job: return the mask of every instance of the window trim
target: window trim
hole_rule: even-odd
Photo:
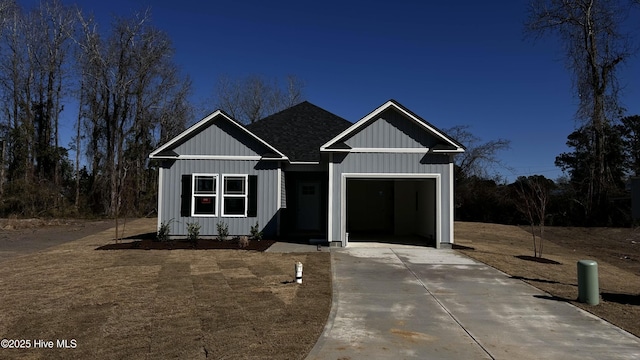
[[[191,217],[218,217],[219,214],[218,209],[219,195],[220,197],[219,189],[220,187],[219,174],[205,173],[192,173],[191,203]],[[196,206],[196,197],[215,197],[214,206],[214,214],[196,214],[195,210]],[[214,194],[196,194],[197,188],[196,186],[198,177],[214,177],[215,182]]]
[[[221,198],[220,205],[220,211],[221,217],[225,217],[246,218],[248,213],[248,208],[249,204],[248,201],[249,183],[248,178],[248,174],[221,174],[222,181],[220,182],[222,190],[220,193]],[[244,194],[225,194],[225,180],[229,177],[243,178],[244,184]],[[244,214],[226,214],[224,210],[225,206],[224,206],[226,198],[244,198]]]

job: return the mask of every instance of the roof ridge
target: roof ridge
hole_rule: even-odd
[[[332,115],[333,116],[343,119],[350,122],[349,120],[345,119],[340,116],[333,113],[319,106],[314,104],[307,100],[303,100],[303,101],[291,106],[281,110],[275,113],[271,114],[259,119],[252,123],[245,125],[246,126],[250,126],[257,123],[262,121],[276,116],[282,113],[290,110],[300,106],[300,105],[307,104]]]

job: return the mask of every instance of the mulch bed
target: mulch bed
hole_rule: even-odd
[[[237,240],[226,240],[222,241],[209,239],[199,239],[195,244],[185,239],[179,239],[171,241],[163,242],[150,239],[143,239],[134,241],[108,244],[97,248],[96,250],[176,250],[180,249],[197,250],[207,250],[234,249],[260,251],[261,252],[266,250],[276,241],[272,240],[262,240],[258,241],[254,240],[250,240],[248,246],[241,248]]]

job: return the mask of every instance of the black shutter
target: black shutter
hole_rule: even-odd
[[[188,174],[182,174],[181,207],[181,217],[187,217],[191,216],[191,210],[192,188],[192,175]]]
[[[257,191],[257,175],[248,175],[248,202],[247,217],[257,217],[257,198],[258,196]]]

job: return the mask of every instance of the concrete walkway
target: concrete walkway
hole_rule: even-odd
[[[368,247],[359,247],[332,250],[333,289],[333,303],[330,317],[323,333],[307,359],[598,359],[640,359],[640,339],[598,318],[567,303],[552,300],[544,293],[531,286],[450,250],[415,247]]]

